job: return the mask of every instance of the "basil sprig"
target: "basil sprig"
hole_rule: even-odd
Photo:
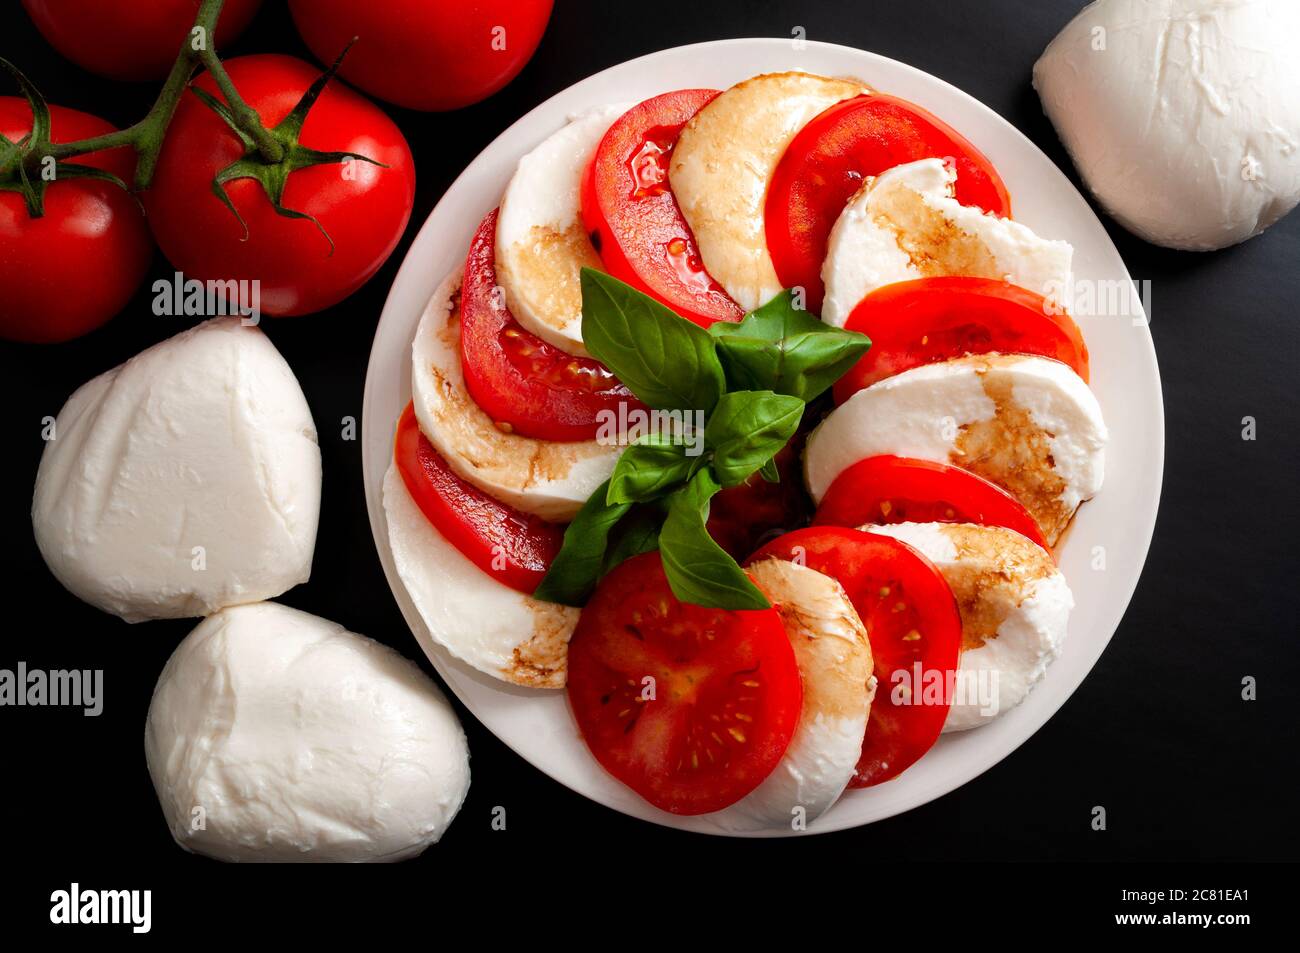
[[[607,573],[625,560],[640,554],[657,550],[659,546],[660,527],[664,520],[663,508],[659,503],[633,506],[610,536],[610,542],[606,550],[602,574]]]
[[[724,609],[760,609],[770,605],[741,568],[707,533],[709,501],[721,489],[741,484],[756,473],[769,482],[780,480],[774,458],[798,429],[806,403],[830,387],[871,346],[866,336],[831,327],[795,308],[791,292],[782,293],[735,324],[717,322],[707,332],[641,292],[602,272],[582,269],[583,339],[588,352],[603,363],[637,398],[654,410],[674,412],[678,421],[705,415],[703,434],[648,433],[627,446],[610,477],[589,498],[565,532],[562,547],[535,593],[536,598],[572,605],[583,605],[601,577],[625,559],[658,548],[672,592],[682,601]]]
[[[592,494],[565,531],[561,549],[556,555],[546,575],[533,594],[538,599],[575,606],[585,603],[600,576],[609,569],[604,566],[604,559],[610,536],[616,525],[629,510],[630,504],[608,504],[606,500],[609,485],[608,480]]]
[[[679,600],[706,606],[734,610],[770,608],[770,603],[738,565],[709,535],[706,527],[710,498],[722,488],[706,468],[695,474],[687,484],[669,496],[667,516],[660,531],[659,547],[667,580]]]
[[[769,462],[792,437],[799,425],[805,405],[799,398],[775,393],[770,390],[745,390],[726,393],[719,401],[705,428],[705,447],[712,452],[712,468],[721,487],[737,486]]]
[[[670,435],[652,433],[639,438],[625,450],[618,460],[608,485],[607,502],[611,504],[649,501],[657,498],[692,477],[697,470],[707,462],[703,455],[690,456],[686,443],[673,440]]]
[[[793,292],[786,290],[749,314],[739,323],[716,322],[709,330],[732,388],[767,389],[808,402],[820,395],[853,366],[869,348],[871,342],[865,335],[832,327],[794,306]]]
[[[708,331],[680,317],[662,304],[613,277],[590,268],[582,268],[580,280],[583,302],[583,342],[588,352],[607,367],[639,399],[653,408],[686,410],[695,408],[709,413],[726,388],[724,374]]]

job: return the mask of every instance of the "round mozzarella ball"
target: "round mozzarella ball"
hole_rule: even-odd
[[[226,861],[394,861],[417,855],[441,837],[462,805],[470,783],[468,745],[456,715],[438,688],[418,667],[389,648],[318,617],[270,602],[229,608],[206,619],[181,642],[159,678],[148,713],[145,744],[148,767],[169,828],[182,848]]]
[[[1300,201],[1300,57],[1294,49],[1300,31],[1300,5],[1291,0],[1100,0],[1089,5],[1052,41],[1034,68],[1034,83],[1044,107],[1088,187],[1121,224],[1147,241],[1178,249],[1213,250],[1244,241],[1276,222]]]
[[[203,616],[226,606],[271,598],[309,578],[317,530],[321,489],[321,458],[311,413],[294,373],[264,333],[234,317],[211,320],[157,344],[79,388],[60,411],[43,452],[35,486],[32,514],[36,543],[51,571],[74,596],[128,621]]]

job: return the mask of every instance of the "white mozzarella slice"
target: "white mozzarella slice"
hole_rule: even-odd
[[[1105,469],[1106,428],[1097,399],[1075,372],[1059,361],[1018,355],[979,355],[922,365],[861,390],[832,411],[809,437],[802,467],[814,501],[819,502],[837,476],[866,456],[894,454],[956,465],[984,477],[1017,498],[1036,520],[1050,544],[1055,545],[1081,503],[1097,494]]]
[[[632,104],[619,104],[585,111],[522,158],[502,198],[496,233],[496,271],[511,313],[526,330],[573,355],[586,356],[582,341],[580,272],[583,267],[601,268],[601,260],[583,224],[580,207],[580,191],[583,172],[605,132]]]
[[[1024,225],[959,204],[953,196],[956,172],[939,159],[926,159],[894,167],[867,181],[846,206],[832,230],[822,271],[826,290],[821,319],[842,328],[854,307],[871,291],[891,283],[928,276],[961,275],[1005,280],[1058,301],[1068,292],[1073,249],[1067,242],[1041,239]]]
[[[895,537],[919,550],[936,565],[954,593],[962,617],[963,643],[951,710],[943,728],[945,732],[977,727],[1020,704],[1060,652],[1074,600],[1066,580],[1045,550],[1006,527],[943,523],[903,523],[894,525],[861,527],[868,532]]]
[[[752,310],[783,290],[767,247],[764,208],[768,185],[775,169],[791,140],[810,120],[835,103],[868,91],[864,84],[797,72],[758,75],[726,90],[698,112],[683,128],[670,162],[670,184],[684,216],[694,234],[705,269],[744,310]]]
[[[858,392],[831,413],[809,437],[805,453],[805,475],[810,493],[818,503],[836,477],[849,466],[864,458],[887,453],[961,466],[1002,487],[1019,500],[1035,519],[1053,546],[1082,502],[1094,496],[1102,485],[1107,431],[1098,402],[1085,383],[1067,365],[1042,357],[982,354],[914,368]]]
[[[461,277],[459,271],[446,279],[430,300],[416,333],[412,348],[412,390],[415,412],[422,432],[459,476],[504,503],[552,521],[570,521],[594,490],[610,476],[622,448],[615,443],[595,441],[560,442],[535,439],[504,431],[475,403],[466,388],[461,366],[459,292]]]
[[[803,701],[799,724],[781,761],[762,783],[739,802],[714,815],[727,830],[754,830],[788,827],[797,820],[811,822],[835,803],[853,776],[860,755],[875,684],[871,651],[864,626],[839,581],[814,570],[780,559],[766,559],[747,568],[752,579],[778,610],[793,648],[803,684]]]
[[[574,608],[536,600],[495,580],[462,554],[434,528],[411,497],[394,464],[384,478],[384,508],[395,567],[424,624],[415,634],[424,652],[433,659],[437,645],[479,671],[514,684],[540,688],[560,688],[565,684],[567,647],[580,611]]]

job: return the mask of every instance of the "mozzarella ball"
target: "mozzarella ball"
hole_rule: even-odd
[[[321,489],[321,458],[311,413],[293,371],[261,330],[230,317],[208,321],[158,344],[80,387],[61,409],[40,461],[33,500],[33,525],[38,548],[55,577],[78,598],[129,621],[202,616],[227,606],[274,597],[309,578],[317,529]]]
[[[1082,178],[1111,215],[1129,230],[1153,243],[1179,249],[1213,250],[1244,241],[1276,222],[1300,201],[1300,57],[1294,49],[1300,30],[1300,5],[1291,0],[1099,0],[1086,7],[1050,44],[1034,68],[1034,86]]]
[[[273,603],[228,608],[206,619],[181,642],[159,678],[148,713],[145,744],[148,767],[167,822],[177,843],[187,850],[227,861],[394,861],[417,855],[441,837],[462,805],[470,783],[467,743],[456,715],[437,687],[418,667],[389,648],[318,617]]]

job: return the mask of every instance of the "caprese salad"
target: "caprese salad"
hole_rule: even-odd
[[[412,402],[400,418],[383,496],[395,566],[427,631],[416,634],[481,672],[518,686],[566,690],[576,726],[599,765],[658,808],[677,814],[710,814],[736,831],[807,824],[850,789],[888,783],[924,755],[942,732],[976,728],[1021,702],[1060,651],[1074,600],[1053,552],[1079,506],[1101,489],[1106,434],[1081,333],[1054,297],[1070,282],[1072,248],[1013,221],[1010,195],[989,159],[936,116],[857,81],[790,72],[755,76],[725,91],[688,89],[584,112],[523,157],[499,204],[480,222],[463,262],[430,299],[412,343]]]

